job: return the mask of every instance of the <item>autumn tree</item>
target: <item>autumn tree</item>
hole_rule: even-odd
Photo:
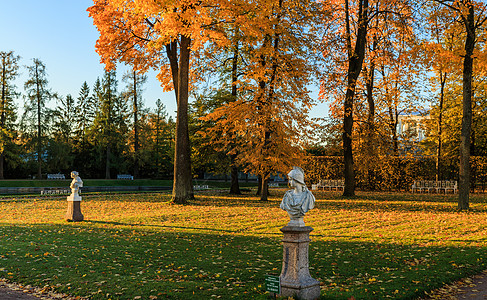
[[[385,48],[379,48],[379,42],[383,41],[391,31],[384,28],[390,23],[395,28],[406,20],[411,18],[411,1],[374,1],[362,0],[352,1],[347,0],[343,1],[330,1],[326,3],[328,11],[332,12],[331,22],[327,27],[327,37],[324,41],[323,53],[325,57],[327,70],[320,87],[320,98],[330,98],[335,108],[343,110],[335,114],[343,119],[342,141],[343,149],[345,186],[343,196],[354,196],[355,186],[353,147],[354,107],[356,100],[356,91],[362,71],[366,70],[364,77],[369,110],[375,110],[375,101],[373,104],[374,77],[376,73],[376,64],[374,55],[378,55]],[[368,66],[364,67],[367,45],[372,50]],[[373,124],[372,115],[369,115],[369,124]]]
[[[27,66],[29,77],[23,86],[26,92],[26,96],[23,119],[24,128],[29,128],[32,130],[25,130],[35,134],[35,138],[30,140],[35,140],[35,145],[37,160],[37,179],[42,179],[42,159],[44,146],[43,141],[47,135],[46,131],[48,127],[51,115],[49,110],[46,107],[46,103],[52,98],[52,93],[48,86],[46,67],[42,61],[38,59],[33,59],[33,63],[31,66]]]
[[[214,125],[214,120],[202,120],[201,117],[213,112],[217,108],[229,102],[236,101],[243,89],[241,89],[242,83],[238,80],[242,77],[244,70],[245,58],[251,53],[245,50],[242,40],[245,38],[239,28],[232,23],[229,23],[226,29],[227,35],[232,41],[225,47],[219,47],[219,45],[212,45],[214,48],[207,51],[209,55],[206,59],[200,66],[200,68],[205,68],[207,64],[213,65],[212,71],[209,76],[217,78],[211,88],[205,88],[205,83],[203,88],[199,88],[200,95],[196,98],[195,107],[195,115],[199,115],[201,124],[200,131],[203,127],[207,130],[209,134],[204,134],[195,142],[200,142],[200,146],[207,155],[203,157],[197,157],[193,154],[199,165],[203,165],[208,164],[213,166],[209,169],[217,173],[222,172],[231,174],[230,194],[241,194],[238,177],[241,166],[237,163],[238,143],[241,138],[230,131],[218,133],[211,130]],[[228,144],[220,145],[218,142],[223,135]],[[258,191],[262,190],[260,184]],[[196,135],[200,134],[197,130]]]
[[[242,35],[239,39],[242,49],[243,64],[239,70],[240,78],[231,82],[231,86],[235,85],[239,92],[235,100],[229,101],[206,117],[215,122],[212,134],[229,154],[236,154],[236,160],[248,172],[259,175],[262,179],[261,192],[261,200],[267,200],[267,182],[271,174],[279,172],[286,174],[293,165],[300,165],[304,146],[307,142],[309,121],[306,115],[313,102],[307,89],[317,71],[313,57],[315,34],[319,33],[316,23],[323,17],[320,4],[310,1],[271,1],[266,4],[267,10],[257,10],[251,24],[256,30],[249,32],[242,30]],[[235,143],[235,137],[239,137],[239,142]]]
[[[14,136],[14,130],[13,125],[15,121],[15,107],[13,101],[15,94],[15,86],[13,83],[17,76],[19,67],[18,62],[21,56],[16,56],[13,51],[6,52],[2,51],[0,54],[0,82],[1,86],[0,113],[0,179],[4,179],[4,171],[5,153],[7,145],[10,144]]]
[[[178,203],[185,203],[194,197],[192,181],[188,127],[188,101],[190,85],[190,81],[196,79],[191,72],[191,53],[198,55],[204,49],[206,42],[215,41],[225,43],[225,39],[218,27],[225,23],[230,4],[226,1],[188,1],[184,3],[120,0],[94,0],[94,5],[88,9],[89,13],[100,33],[100,37],[97,42],[97,51],[110,69],[115,61],[126,62],[143,72],[150,68],[159,68],[161,73],[157,76],[166,90],[174,89],[177,103],[176,134],[174,169],[173,202]]]
[[[472,82],[474,58],[475,58],[474,52],[477,41],[477,31],[481,30],[487,19],[485,3],[479,1],[467,0],[456,1],[450,0],[434,0],[444,6],[453,13],[455,17],[462,26],[462,30],[465,34],[463,60],[463,100],[462,123],[460,139],[459,187],[458,209],[462,210],[469,209],[470,173],[470,157],[472,117]]]

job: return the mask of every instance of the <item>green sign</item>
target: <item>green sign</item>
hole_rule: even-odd
[[[269,275],[265,275],[265,290],[272,293],[280,294],[280,277],[278,276]]]

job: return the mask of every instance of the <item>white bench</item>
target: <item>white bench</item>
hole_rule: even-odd
[[[193,188],[195,190],[205,190],[209,189],[209,186],[207,185],[194,185]]]
[[[271,187],[279,187],[279,183],[275,182],[271,182],[273,183],[269,183],[268,186]]]
[[[46,195],[63,194],[70,194],[70,190],[68,189],[55,189],[51,190],[41,190],[41,195]]]
[[[117,177],[117,179],[122,180],[132,180],[134,179],[132,175],[128,174],[118,174]]]
[[[453,193],[456,193],[458,189],[457,181],[451,180],[443,180],[439,181],[429,180],[415,180],[411,187],[411,190],[413,193],[418,192],[420,193],[425,192],[431,193],[432,192],[440,193],[442,190],[445,194],[450,191]]]
[[[329,191],[336,190],[338,191],[339,189],[343,190],[344,188],[344,181],[343,179],[335,180],[325,179],[327,180],[320,180],[318,184],[313,184],[312,186],[312,190],[319,190],[320,188],[324,190],[327,189],[331,190]]]
[[[62,180],[66,179],[64,174],[63,174],[57,173],[59,174],[47,174],[47,179],[50,180]]]

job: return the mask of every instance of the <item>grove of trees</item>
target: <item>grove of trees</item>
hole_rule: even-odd
[[[311,154],[341,157],[345,182],[344,196],[354,196],[357,181],[363,189],[380,189],[377,178],[384,175],[383,164],[421,157],[435,158],[436,179],[459,179],[459,209],[468,209],[470,182],[470,156],[486,156],[485,102],[487,6],[482,0],[331,0],[327,1],[295,0],[198,0],[172,1],[94,0],[88,12],[100,34],[96,48],[107,71],[91,85],[83,82],[77,97],[59,95],[51,91],[43,62],[35,58],[27,69],[30,76],[24,87],[24,113],[19,117],[12,101],[20,94],[12,84],[18,73],[20,59],[12,52],[1,52],[2,81],[0,153],[0,178],[23,177],[30,175],[69,170],[75,162],[84,161],[77,167],[86,177],[109,178],[119,172],[130,172],[139,177],[173,177],[173,202],[184,203],[193,198],[192,178],[205,170],[232,175],[231,193],[240,193],[237,177],[239,170],[259,176],[259,192],[262,200],[267,200],[269,179],[272,174],[285,174],[295,165],[302,165]],[[157,77],[166,91],[173,90],[177,107],[175,121],[168,117],[160,100],[152,110],[143,107],[143,88],[149,69],[159,70]],[[398,127],[400,115],[423,114],[426,120],[421,126],[428,136],[420,141],[413,132],[402,132]],[[329,111],[323,111],[320,119],[311,119],[308,112],[319,100],[329,104]],[[120,86],[114,69],[122,62],[132,70],[123,76],[124,87]],[[452,160],[458,165],[458,173],[440,172]],[[57,108],[51,109],[46,103],[56,100]],[[319,89],[319,99],[311,97],[312,91]]]

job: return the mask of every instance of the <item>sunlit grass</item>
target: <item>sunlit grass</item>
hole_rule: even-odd
[[[274,190],[269,202],[262,202],[254,195],[234,196],[213,192],[201,193],[188,205],[169,204],[170,196],[165,194],[84,195],[82,205],[85,222],[68,224],[63,218],[67,205],[61,198],[0,201],[0,276],[13,281],[40,286],[47,286],[60,292],[98,299],[134,299],[158,299],[265,298],[263,283],[265,273],[279,274],[282,262],[281,229],[288,221],[287,214],[278,208],[284,190]],[[456,212],[456,196],[380,193],[360,193],[354,199],[342,199],[338,193],[317,192],[316,207],[305,216],[305,223],[315,229],[311,234],[310,255],[311,275],[322,282],[323,299],[380,298],[412,299],[444,284],[485,269],[487,256],[487,206],[485,196],[472,196],[471,212]]]

